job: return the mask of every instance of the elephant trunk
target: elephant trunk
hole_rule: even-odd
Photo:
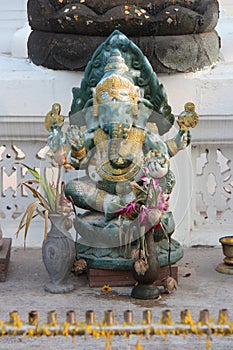
[[[128,135],[131,128],[131,124],[121,123],[113,123],[110,125],[109,132],[110,139],[109,152],[109,156],[110,164],[111,164],[113,168],[125,168],[129,166],[132,162],[133,156],[130,154],[124,157],[118,153],[122,145],[122,142],[128,138]]]

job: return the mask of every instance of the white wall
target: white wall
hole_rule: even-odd
[[[233,16],[233,4],[232,0],[218,0],[220,7],[221,11],[223,11],[229,16]]]
[[[26,6],[27,0],[12,0],[8,1],[1,1],[0,10],[0,53],[11,53],[11,44],[13,37],[14,33],[19,29],[23,27],[24,23],[27,21]]]

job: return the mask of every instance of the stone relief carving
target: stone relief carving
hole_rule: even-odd
[[[97,1],[89,0],[70,1],[66,0],[28,0],[28,18],[32,31],[28,41],[29,56],[35,64],[54,69],[75,70],[84,70],[93,53],[113,30],[118,29],[136,43],[147,57],[156,73],[179,72],[186,72],[195,71],[217,63],[219,52],[219,37],[215,30],[218,19],[219,7],[217,0],[156,0],[152,1],[138,0],[133,2],[122,0],[109,1],[101,0]]]

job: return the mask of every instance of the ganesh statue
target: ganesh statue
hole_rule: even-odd
[[[65,194],[79,210],[74,222],[79,237],[78,244],[78,255],[86,260],[89,268],[120,269],[132,269],[132,252],[137,246],[140,228],[140,222],[136,219],[135,200],[139,198],[140,209],[147,207],[142,199],[150,195],[143,188],[142,183],[146,181],[154,183],[161,199],[160,208],[158,202],[150,221],[159,261],[160,267],[168,264],[168,247],[170,243],[170,253],[171,264],[183,257],[182,246],[170,236],[175,230],[175,224],[172,212],[169,207],[169,199],[175,184],[175,177],[170,167],[170,158],[188,146],[191,138],[189,128],[197,125],[198,117],[193,103],[186,103],[184,112],[180,114],[175,137],[163,142],[162,136],[168,132],[176,121],[168,103],[166,94],[149,62],[138,47],[122,33],[116,30],[98,47],[86,68],[80,88],[73,88],[73,99],[69,117],[70,124],[66,132],[66,138],[70,148],[69,163],[76,170],[74,178],[66,183]],[[118,219],[124,211],[129,215],[128,220]]]

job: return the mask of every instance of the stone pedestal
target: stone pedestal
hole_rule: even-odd
[[[0,251],[0,282],[5,282],[7,274],[10,258],[11,247],[12,239],[10,238],[3,238],[3,243],[2,248]]]
[[[101,287],[105,285],[109,285],[111,287],[116,287],[131,286],[135,285],[136,281],[133,277],[132,270],[114,270],[100,269],[96,269],[88,268],[88,281],[90,287]],[[160,274],[158,280],[154,281],[157,286],[163,286],[164,284],[163,279],[169,276],[169,266],[165,266],[160,268]],[[172,277],[178,282],[178,267],[175,263],[172,267]]]

